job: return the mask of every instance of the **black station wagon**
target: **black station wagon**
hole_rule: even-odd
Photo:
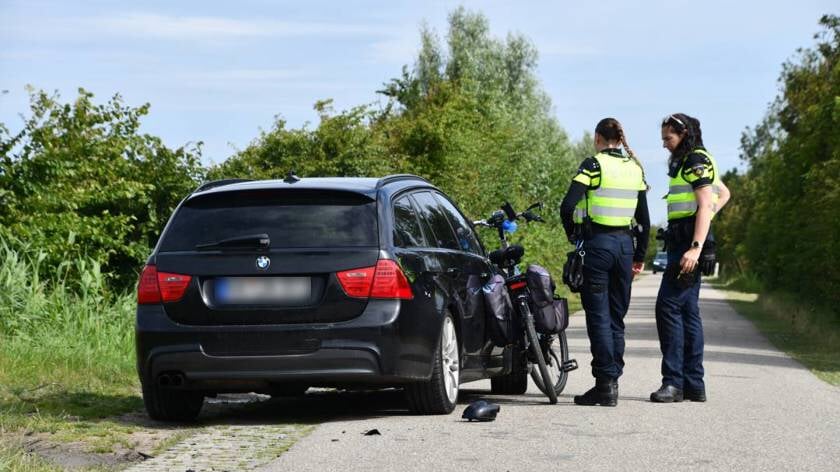
[[[505,360],[511,354],[490,341],[480,286],[491,276],[491,266],[471,223],[448,197],[420,176],[396,175],[380,178],[298,178],[292,175],[283,180],[257,181],[229,180],[206,183],[181,202],[168,222],[139,279],[136,324],[136,355],[145,406],[152,419],[187,420],[198,416],[204,397],[224,392],[257,392],[275,395],[298,395],[313,387],[403,386],[411,411],[426,414],[450,413],[455,407],[460,383],[509,373]]]

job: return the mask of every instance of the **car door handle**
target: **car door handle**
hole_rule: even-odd
[[[463,272],[462,269],[461,269],[457,267],[448,267],[446,271],[447,274],[452,275],[457,274]]]

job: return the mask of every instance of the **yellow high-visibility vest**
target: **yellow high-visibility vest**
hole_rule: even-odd
[[[682,163],[676,175],[670,179],[669,187],[669,191],[666,199],[668,208],[668,221],[695,215],[698,207],[693,188],[690,181],[683,175]],[[702,149],[696,149],[692,152],[706,156],[711,161],[713,177],[712,180],[713,202],[713,208],[712,219],[717,211],[717,204],[719,200],[720,190],[720,178],[714,158],[706,151]],[[703,176],[696,176],[695,180]],[[688,178],[694,177],[693,175]]]
[[[582,223],[585,215],[589,215],[593,222],[601,225],[615,227],[629,227],[634,216],[638,201],[638,191],[647,189],[640,166],[632,158],[600,153],[594,156],[600,166],[600,184],[597,188],[587,190],[586,197],[579,202],[575,210],[573,219],[577,223]],[[591,180],[589,176],[580,174],[573,179],[588,186]]]

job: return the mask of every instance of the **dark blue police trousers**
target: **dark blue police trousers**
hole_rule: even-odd
[[[656,321],[661,351],[663,356],[661,368],[662,383],[690,391],[705,391],[704,380],[703,358],[704,342],[702,323],[699,310],[700,270],[696,271],[693,285],[687,288],[680,287],[674,277],[670,275],[671,271],[679,272],[680,260],[690,245],[684,244],[668,250],[668,270],[663,276],[656,303]]]
[[[631,291],[633,254],[634,250],[632,238],[627,231],[597,234],[584,242],[584,286],[581,292],[581,299],[586,315],[586,323],[593,360],[591,365],[593,377],[600,380],[610,380],[619,378],[622,374],[624,365],[625,335],[624,318],[628,309]]]

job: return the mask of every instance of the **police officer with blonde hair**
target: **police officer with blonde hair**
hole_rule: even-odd
[[[581,405],[616,406],[618,397],[618,378],[623,374],[624,360],[624,319],[629,306],[632,278],[643,269],[643,262],[647,247],[650,224],[646,196],[647,187],[642,166],[629,147],[620,123],[612,118],[605,118],[596,125],[594,142],[597,154],[584,160],[577,172],[561,205],[561,216],[569,241],[576,241],[582,238],[585,257],[581,298],[586,315],[586,323],[593,359],[591,367],[596,386],[583,394],[574,397],[574,403]],[[635,247],[630,227],[634,219],[641,228]]]

